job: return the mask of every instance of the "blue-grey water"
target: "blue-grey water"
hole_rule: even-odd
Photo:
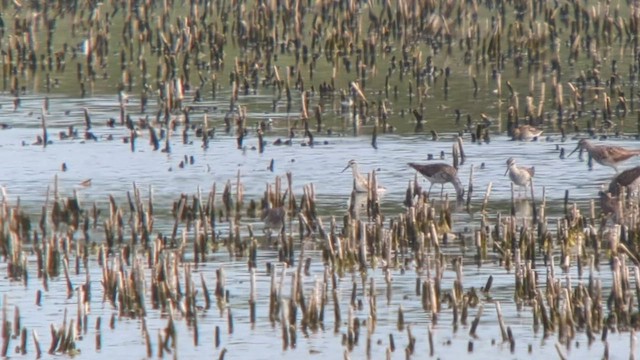
[[[602,186],[606,186],[616,171],[596,164],[591,171],[577,153],[561,160],[561,148],[568,155],[591,124],[599,135],[593,141],[640,149],[636,136],[637,81],[633,69],[635,54],[628,42],[610,48],[604,43],[578,44],[582,53],[574,64],[566,64],[571,24],[557,20],[556,44],[546,44],[535,64],[516,73],[512,64],[516,51],[505,53],[507,66],[494,74],[495,62],[464,64],[461,49],[435,51],[424,43],[417,44],[424,62],[428,55],[437,69],[450,68],[448,97],[444,95],[443,77],[424,79],[421,99],[414,78],[392,70],[389,97],[381,90],[393,55],[400,58],[399,44],[391,43],[391,54],[380,53],[375,75],[369,67],[364,91],[371,106],[384,100],[394,132],[378,131],[377,148],[371,146],[374,119],[368,118],[355,130],[352,117],[342,112],[338,89],[348,89],[348,82],[360,80],[355,71],[348,73],[339,65],[334,97],[320,98],[318,93],[310,97],[310,123],[315,143],[310,147],[300,120],[301,93],[292,87],[292,107],[288,113],[283,99],[272,109],[276,94],[275,85],[261,86],[252,94],[239,96],[235,109],[246,107],[248,132],[239,150],[233,120],[229,134],[224,131],[224,118],[229,109],[231,88],[228,79],[235,56],[244,57],[229,35],[224,69],[203,69],[203,102],[193,102],[194,90],[186,91],[185,104],[192,107],[190,122],[201,127],[206,113],[210,128],[216,128],[207,150],[192,129],[186,144],[182,137],[184,115],[176,110],[169,119],[180,124],[169,136],[170,152],[153,151],[148,130],[141,129],[133,150],[124,140],[132,134],[121,124],[117,82],[122,81],[119,57],[127,47],[121,39],[124,9],[112,17],[112,41],[105,68],[82,98],[75,71],[77,64],[86,65],[84,56],[68,60],[67,71],[49,74],[60,84],[47,92],[44,72],[27,69],[17,77],[24,88],[18,99],[5,86],[0,94],[0,137],[0,184],[5,202],[12,207],[21,204],[35,228],[48,195],[50,203],[56,181],[61,198],[76,194],[85,210],[95,203],[105,217],[110,194],[123,208],[135,182],[145,202],[151,196],[155,211],[154,233],[170,234],[173,223],[170,206],[183,194],[208,193],[215,183],[219,207],[223,186],[230,180],[235,195],[238,173],[246,200],[258,200],[276,177],[292,172],[294,193],[299,200],[305,185],[314,184],[318,211],[326,227],[334,216],[339,224],[347,211],[353,180],[349,171],[341,172],[349,160],[356,159],[362,172],[376,171],[378,182],[387,189],[380,199],[382,212],[388,220],[404,211],[405,190],[416,174],[406,162],[452,162],[453,138],[462,131],[466,160],[458,173],[466,189],[473,166],[473,190],[470,211],[461,206],[453,211],[455,239],[441,246],[447,261],[441,289],[451,290],[456,275],[450,260],[456,256],[464,257],[464,290],[483,287],[490,274],[494,279],[489,298],[481,297],[484,309],[475,338],[469,335],[470,325],[452,326],[452,310],[444,306],[435,324],[415,293],[416,278],[427,279],[409,262],[405,269],[391,267],[392,297],[387,303],[384,268],[367,269],[366,277],[374,279],[377,291],[377,325],[371,337],[371,359],[386,359],[392,333],[396,347],[390,358],[405,359],[408,331],[398,331],[396,323],[400,306],[416,340],[414,359],[429,356],[428,329],[434,336],[434,358],[449,359],[463,356],[484,359],[557,358],[557,332],[544,339],[542,329],[534,332],[532,310],[528,304],[515,304],[513,287],[515,275],[500,265],[498,255],[490,251],[482,266],[476,266],[473,231],[480,228],[482,200],[490,182],[492,186],[486,213],[493,220],[498,212],[508,213],[512,187],[505,174],[507,158],[514,157],[521,166],[535,166],[534,191],[538,205],[544,190],[550,227],[562,213],[565,191],[585,214]],[[305,335],[298,329],[296,349],[282,350],[281,324],[268,322],[268,301],[271,279],[266,273],[267,263],[277,263],[278,253],[262,234],[261,220],[242,216],[242,236],[247,236],[246,225],[253,225],[260,243],[256,267],[257,324],[249,324],[249,277],[246,258],[235,259],[222,247],[193,269],[199,307],[204,303],[199,278],[202,273],[211,292],[215,287],[216,269],[225,269],[230,302],[221,311],[215,306],[198,312],[199,345],[194,346],[194,331],[176,311],[177,349],[166,358],[218,358],[224,347],[227,359],[366,358],[367,327],[362,325],[359,342],[351,352],[343,343],[353,280],[358,283],[357,298],[363,302],[363,309],[353,309],[353,316],[365,322],[369,313],[367,289],[362,288],[360,274],[347,273],[338,283],[342,322],[335,333],[333,298],[328,297],[323,329]],[[67,299],[65,277],[50,278],[48,292],[36,275],[36,257],[27,246],[28,284],[0,277],[0,291],[8,322],[13,320],[14,308],[19,306],[21,325],[28,329],[27,355],[17,353],[18,337],[10,340],[8,357],[35,358],[35,346],[30,331],[36,331],[45,358],[59,358],[71,355],[47,355],[51,340],[50,328],[76,317],[78,296]],[[141,320],[117,316],[119,311],[103,299],[102,276],[95,251],[89,257],[91,300],[87,313],[89,330],[76,338],[78,357],[143,359],[147,356]],[[541,137],[535,141],[514,142],[506,134],[507,110],[514,101],[505,87],[508,80],[513,86],[522,109],[528,94],[539,104],[542,84],[546,86]],[[564,86],[565,122],[571,112],[569,84],[577,85],[579,76],[598,70],[604,83],[587,85],[584,113],[574,124],[565,123],[566,137],[561,136],[552,94],[555,79]],[[125,65],[132,70],[133,84],[124,110],[137,123],[141,117],[154,122],[160,101],[154,75],[149,76],[149,107],[143,114],[140,109],[141,75],[133,59]],[[307,298],[324,271],[320,241],[315,237],[296,247],[296,262],[302,246],[311,261],[310,275],[301,279]],[[606,349],[598,333],[590,346],[585,333],[580,330],[569,346],[561,345],[569,359],[602,357]],[[158,354],[158,334],[164,334],[169,315],[150,308],[150,269],[146,269],[146,322],[155,358]],[[578,4],[604,18],[629,23],[633,4],[584,1]],[[18,2],[2,4],[7,31],[0,44],[4,54],[10,43],[27,37],[14,34],[11,16],[36,18],[38,12],[27,13]],[[628,117],[613,117],[614,128],[601,130],[605,93],[617,104],[618,90],[627,93]],[[52,50],[84,41],[91,35],[82,30],[70,35],[71,18],[58,19]],[[632,332],[608,333],[609,359],[629,359]],[[474,130],[482,112],[493,119],[489,130],[490,142],[473,143],[465,126],[468,113]],[[520,35],[504,33],[502,39],[518,46],[547,25],[540,14]],[[502,342],[494,302],[500,301],[505,324],[511,328],[515,341],[514,353]],[[307,80],[307,87],[331,80],[332,66],[320,55],[314,81]],[[483,38],[492,32],[489,20],[496,10],[484,8],[488,1],[481,2],[478,30]],[[605,255],[594,276],[602,280],[605,298],[613,281]],[[553,77],[549,55],[556,46],[560,49],[563,76]],[[50,145],[34,144],[42,132],[42,109],[47,97],[49,105],[45,115]],[[293,64],[292,53],[280,53],[273,63],[283,73]],[[262,120],[272,124],[264,133],[265,149],[260,154],[256,129]],[[96,140],[85,140],[84,107],[89,111]],[[465,38],[472,27],[452,26],[454,43]],[[71,265],[71,283],[76,288],[87,280],[83,268],[77,275]],[[289,297],[295,267],[285,271],[284,298]],[[85,11],[80,17],[99,16],[113,11],[111,2],[104,2],[102,12]],[[414,108],[424,113],[424,130],[415,132]],[[531,216],[530,202],[517,201],[518,216]],[[314,106],[322,106],[322,130],[315,131]],[[158,56],[144,45],[152,75]],[[62,140],[59,135],[71,126],[78,131],[78,137]],[[216,233],[228,237],[230,223],[217,222]],[[101,350],[96,350],[96,319],[101,318]],[[90,236],[98,244],[104,239],[102,223]],[[275,145],[276,140],[288,140],[289,129],[296,126],[291,145]],[[620,166],[621,170],[640,165],[640,159],[634,157]],[[573,287],[581,282],[574,265],[569,273]],[[186,10],[176,1],[171,23]],[[212,74],[219,80],[215,99],[210,93]],[[227,311],[233,314],[234,330],[231,335],[227,330]],[[214,347],[214,328],[221,328],[221,346]],[[539,260],[536,271],[542,280],[548,271]],[[509,2],[506,16],[511,20],[517,12]],[[556,275],[562,279],[558,256],[554,257]],[[598,124],[589,122],[592,110],[599,114]],[[606,85],[611,78],[617,79],[615,92]],[[0,274],[7,274],[8,262],[1,261]],[[36,291],[43,291],[41,306],[36,305]],[[478,80],[478,93],[474,95],[471,76]],[[105,124],[111,117],[117,121],[113,129]],[[452,199],[454,189],[448,184],[444,189]],[[45,28],[40,24],[37,34],[44,39]],[[432,140],[431,129],[439,133],[439,141]],[[200,69],[192,66],[192,83]],[[478,311],[470,308],[468,324]],[[610,64],[615,60],[619,66],[615,74]],[[425,191],[430,184],[418,176]],[[455,109],[463,114],[456,125]],[[463,14],[465,24],[475,15]],[[38,56],[45,50],[41,38]],[[114,329],[108,322],[116,314]],[[277,264],[278,278],[284,264]],[[222,23],[220,14],[211,21]],[[181,167],[186,158],[194,161]],[[473,352],[466,350],[472,340]]]
[[[226,181],[234,183],[239,172],[246,199],[258,199],[275,177],[293,173],[294,192],[300,194],[304,185],[314,183],[319,207],[325,221],[346,214],[352,181],[350,172],[340,173],[350,158],[358,161],[362,171],[376,170],[379,183],[387,189],[380,202],[387,217],[402,212],[405,189],[416,173],[405,164],[410,161],[426,163],[429,153],[439,160],[441,150],[445,152],[444,162],[451,163],[452,136],[434,142],[428,134],[378,134],[378,149],[371,148],[369,135],[354,136],[348,129],[330,135],[316,134],[314,146],[303,146],[305,139],[296,137],[291,146],[277,146],[272,143],[283,135],[276,129],[265,134],[266,148],[261,155],[255,148],[258,140],[252,132],[244,140],[245,149],[237,149],[235,136],[218,131],[205,151],[193,133],[188,144],[183,144],[181,133],[171,135],[171,154],[151,149],[148,132],[142,131],[134,152],[122,139],[130,133],[121,126],[107,128],[106,119],[119,116],[117,98],[99,97],[86,99],[52,98],[46,117],[51,144],[46,147],[32,144],[41,131],[38,107],[43,97],[35,96],[23,99],[21,108],[11,112],[11,98],[0,99],[4,108],[0,121],[12,126],[0,132],[3,167],[0,180],[11,206],[17,202],[37,215],[57,175],[60,196],[71,196],[75,190],[85,207],[95,202],[105,210],[109,194],[124,202],[135,181],[146,200],[151,189],[155,209],[159,209],[154,231],[169,232],[173,223],[166,211],[181,193],[194,194],[199,189],[206,195],[215,182],[219,195]],[[464,289],[482,287],[490,274],[494,277],[491,299],[483,299],[484,310],[475,339],[469,336],[469,325],[453,330],[451,309],[443,308],[436,325],[421,307],[420,297],[415,294],[416,271],[410,266],[403,275],[400,269],[391,269],[393,296],[387,304],[383,269],[368,269],[367,276],[375,279],[378,293],[378,322],[372,338],[372,358],[384,358],[392,333],[396,348],[391,358],[404,358],[408,332],[398,332],[396,322],[400,305],[416,342],[415,357],[428,355],[427,328],[432,330],[436,357],[518,358],[556,356],[557,334],[543,339],[542,331],[534,332],[531,307],[515,305],[513,289],[514,275],[498,265],[498,257],[491,253],[481,267],[475,266],[473,241],[469,230],[479,227],[480,208],[487,185],[493,183],[488,210],[492,217],[498,211],[506,212],[511,193],[509,178],[504,176],[506,158],[515,157],[519,164],[536,166],[534,185],[537,198],[545,191],[551,214],[557,215],[567,188],[572,202],[577,202],[583,211],[588,211],[588,203],[616,172],[596,164],[592,171],[575,154],[565,160],[559,158],[559,147],[571,152],[577,141],[552,134],[531,142],[514,142],[496,131],[488,144],[473,144],[465,134],[466,161],[458,173],[467,187],[471,165],[474,171],[471,214],[460,208],[454,212],[454,230],[462,233],[464,238],[451,241],[442,251],[450,255],[465,254]],[[258,300],[256,326],[249,324],[248,290],[249,282],[246,259],[233,260],[224,249],[210,255],[194,272],[194,280],[203,274],[211,291],[215,283],[215,269],[225,268],[234,324],[234,334],[227,333],[227,313],[214,307],[198,314],[199,346],[193,346],[193,333],[184,320],[176,321],[178,337],[177,358],[216,357],[224,346],[227,358],[339,358],[347,349],[342,343],[353,276],[349,274],[339,280],[342,322],[338,333],[334,332],[332,300],[327,301],[324,329],[298,336],[296,349],[282,350],[280,323],[272,326],[268,320],[269,277],[266,273],[266,262],[275,262],[278,254],[265,245],[259,250],[256,277]],[[92,255],[90,262],[92,300],[88,312],[89,330],[75,342],[83,358],[145,358],[146,352],[139,319],[117,318],[114,330],[108,327],[109,318],[118,311],[102,299],[101,272]],[[14,305],[20,308],[22,325],[38,333],[44,352],[49,348],[51,325],[60,326],[66,308],[69,319],[76,315],[77,295],[67,300],[64,278],[51,279],[48,292],[44,292],[41,306],[35,306],[35,292],[44,288],[35,275],[35,256],[29,255],[29,285],[3,279],[0,283],[11,321]],[[309,296],[316,282],[322,279],[321,253],[312,241],[305,245],[305,257],[312,258],[310,276],[303,277],[304,293]],[[585,333],[579,332],[567,352],[570,358],[602,356],[605,344],[598,340],[588,347]],[[92,130],[99,140],[61,139],[56,134],[73,124],[82,133],[84,118],[81,108],[88,107],[94,124]],[[148,307],[147,324],[156,356],[158,336],[167,324],[167,315]],[[609,334],[610,358],[629,358],[630,333]],[[495,301],[500,301],[506,325],[510,327],[516,340],[515,352],[511,354],[508,343],[502,343],[495,313]],[[366,326],[362,327],[358,346],[343,356],[365,358]],[[366,321],[369,301],[360,285],[357,296],[364,304],[363,310],[354,309],[353,316]],[[449,264],[444,274],[443,289],[452,289],[455,273]],[[596,274],[608,289],[611,275],[605,263]],[[96,318],[101,317],[101,351],[95,351]],[[213,340],[215,326],[221,328],[221,348],[215,349]],[[75,287],[86,281],[84,271],[70,278]],[[636,141],[628,138],[608,141],[632,148]],[[287,270],[284,294],[290,293],[292,269]],[[178,167],[184,156],[194,156],[194,164]],[[244,218],[241,223],[261,227],[259,219]],[[217,231],[228,234],[228,224],[219,222]],[[519,207],[520,215],[530,212],[528,201]],[[28,342],[28,354],[35,353],[31,337]],[[469,340],[474,342],[473,354],[466,352]],[[624,167],[634,166],[639,160],[631,158]],[[272,158],[275,164],[273,173],[267,169]],[[470,309],[469,324],[478,309]],[[538,267],[539,276],[545,276],[545,267]],[[1,263],[0,272],[6,272],[7,263]],[[445,185],[445,191],[452,195],[453,188]],[[100,227],[93,240],[100,241]],[[91,178],[91,186],[80,184]],[[428,182],[420,180],[426,190]],[[572,274],[574,284],[580,281]],[[63,162],[68,170],[60,170]]]

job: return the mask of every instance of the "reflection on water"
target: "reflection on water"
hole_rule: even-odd
[[[532,204],[530,200],[524,199],[519,199],[515,201],[514,200],[515,208],[515,212],[516,216],[523,218],[531,218],[532,214]]]

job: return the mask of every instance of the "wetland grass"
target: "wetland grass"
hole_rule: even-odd
[[[417,267],[429,271],[431,261],[440,262],[440,240],[444,235],[442,225],[433,215],[437,210],[424,197],[419,197],[418,202],[407,209],[407,214],[396,219],[390,219],[391,229],[397,227],[399,231],[390,232],[383,227],[381,222],[366,223],[361,220],[351,219],[346,229],[352,229],[339,235],[333,230],[325,235],[332,234],[325,250],[329,251],[325,267],[330,275],[313,287],[309,298],[305,297],[300,279],[310,269],[303,270],[303,252],[301,251],[297,269],[293,274],[291,298],[282,298],[282,287],[285,282],[285,266],[280,278],[280,290],[275,290],[275,271],[272,271],[272,289],[271,304],[278,304],[282,328],[283,348],[294,348],[297,340],[298,305],[302,311],[301,327],[317,331],[324,313],[325,299],[318,303],[318,296],[328,287],[332,288],[335,331],[340,331],[342,322],[340,299],[334,283],[326,281],[340,274],[358,269],[365,270],[382,255],[387,264],[398,263],[399,259],[389,255],[415,253]],[[555,278],[552,267],[546,282],[548,302],[541,295],[534,268],[531,267],[529,242],[526,228],[522,228],[519,241],[514,230],[500,231],[506,235],[494,239],[494,246],[507,251],[503,256],[513,257],[515,264],[515,299],[530,299],[534,313],[534,329],[540,317],[547,334],[558,333],[560,343],[567,343],[575,334],[575,326],[590,333],[603,329],[604,319],[601,304],[603,297],[600,286],[590,284],[594,279],[590,275],[588,288],[581,285],[574,289],[568,276],[566,288]],[[153,249],[144,250],[141,254],[148,253],[153,272],[159,275],[151,277],[151,289],[153,307],[168,309],[171,314],[176,309],[194,330],[194,345],[198,344],[198,335],[197,311],[194,283],[191,277],[193,271],[189,263],[184,264],[184,293],[179,279],[185,241],[168,243],[169,248],[157,239]],[[102,264],[104,293],[119,310],[119,317],[145,317],[146,311],[142,283],[146,281],[142,264],[138,259],[128,263],[125,251],[112,251],[113,265],[106,261]],[[442,264],[435,266],[435,277],[427,277],[421,286],[417,286],[418,295],[422,294],[423,308],[431,314],[431,321],[436,324],[443,298],[450,298],[455,325],[459,309],[462,309],[461,323],[465,324],[468,307],[479,306],[469,332],[473,337],[477,332],[483,306],[471,288],[465,295],[462,280],[462,261],[454,261],[457,277],[452,290],[442,290]],[[626,259],[631,258],[635,264],[635,279],[638,273],[637,249],[615,242],[610,238],[612,267],[614,281],[610,296],[612,308],[609,318],[614,319],[616,328],[633,328],[637,325],[629,297],[621,295],[622,287],[630,288],[629,272],[624,272]],[[82,329],[84,307],[79,305],[85,301],[78,301],[78,318],[57,328],[52,327],[52,343],[49,353],[64,353],[75,350],[75,340]],[[570,218],[560,223],[558,234],[559,244],[563,244],[561,254],[571,251],[571,242],[582,241],[579,234],[567,228],[572,223],[588,221],[574,209]],[[346,332],[347,349],[353,349],[357,344],[359,322],[353,316],[353,310],[362,306],[356,304],[357,283],[353,281],[353,286]],[[226,311],[229,335],[234,332],[232,310],[226,305],[229,295],[225,287],[225,272],[220,268],[215,292],[221,311]],[[503,324],[500,303],[495,304],[502,339],[510,344],[512,352],[516,344],[510,329]],[[375,278],[370,277],[369,322],[373,332],[376,316]],[[170,316],[166,336],[161,337],[163,343],[160,352],[173,348],[175,341],[174,319]],[[75,255],[68,250],[81,248],[74,246],[65,246],[60,256],[65,277],[69,283],[68,259]],[[258,300],[254,289],[255,285],[251,285],[249,296],[251,324],[257,322],[255,305]],[[404,312],[402,306],[398,309],[397,324],[398,331],[412,331],[405,324]],[[391,282],[390,273],[386,270],[387,304],[391,305],[394,296],[390,286]],[[182,216],[184,205],[183,210],[175,213],[178,225],[191,226],[189,218]],[[24,332],[15,327],[19,320],[19,313],[16,307],[14,323],[14,334]],[[101,348],[99,320],[97,321],[96,348]],[[414,352],[415,339],[409,334],[410,342],[405,351]],[[557,308],[556,295],[568,301],[562,308]],[[201,276],[201,285],[206,305],[208,296],[204,280]],[[491,288],[491,276],[482,290],[487,294]],[[83,287],[79,287],[77,292],[79,300],[85,298]],[[486,240],[476,241],[479,249],[485,249]],[[130,206],[131,215],[142,213],[134,206]],[[567,307],[571,303],[585,304],[578,309]],[[148,330],[143,332],[145,342],[149,348]],[[169,299],[183,299],[178,307]],[[248,256],[246,251],[235,252],[236,256]],[[255,273],[252,269],[250,284],[255,283]],[[110,207],[114,209],[118,208],[111,196]],[[314,234],[308,234],[302,239],[313,240]],[[73,225],[74,217],[68,217],[64,220]],[[549,311],[555,314],[553,322],[547,315]],[[238,218],[239,214],[229,216],[230,222]],[[481,250],[477,256],[480,260],[486,250]],[[276,243],[284,247],[288,246],[287,241]],[[59,229],[70,225],[59,223]],[[491,196],[487,192],[483,204]],[[425,225],[430,231],[421,233]],[[598,237],[604,232],[590,233]],[[129,266],[128,275],[122,271]],[[202,259],[206,259],[207,253],[202,253]],[[226,246],[239,246],[229,242]],[[295,205],[301,211],[305,207]],[[105,247],[104,255],[110,253]],[[203,222],[194,222],[200,227]],[[43,272],[53,274],[55,270]],[[137,204],[143,203],[138,197]],[[382,237],[374,236],[382,232]],[[565,261],[562,266],[570,266]],[[83,256],[76,252],[75,257]],[[118,212],[113,210],[110,216]]]
[[[613,194],[618,200],[598,214],[593,204],[587,213],[566,194],[563,216],[548,216],[545,189],[537,205],[531,180],[531,199],[522,199],[533,215],[519,215],[513,191],[508,216],[492,198],[494,181],[488,183],[482,201],[473,200],[475,166],[471,164],[466,210],[479,218],[460,225],[457,210],[444,195],[438,202],[422,191],[416,174],[407,186],[404,207],[391,215],[381,206],[376,173],[356,176],[351,210],[326,215],[313,182],[294,188],[292,172],[268,185],[261,199],[246,194],[241,172],[225,182],[219,197],[214,183],[209,194],[175,194],[171,207],[159,208],[149,188],[147,202],[135,182],[129,192],[107,196],[101,204],[83,204],[77,190],[61,197],[56,178],[51,200],[49,190],[37,217],[3,194],[0,206],[0,249],[7,266],[6,282],[37,288],[36,306],[52,310],[51,293],[63,291],[67,301],[76,301],[76,318],[69,318],[65,306],[61,326],[50,325],[49,355],[75,356],[85,342],[92,306],[103,303],[111,333],[118,333],[130,320],[140,321],[139,343],[147,357],[183,354],[185,347],[200,347],[212,333],[215,349],[222,347],[221,326],[226,323],[228,336],[247,335],[267,322],[281,338],[282,351],[300,351],[313,333],[333,329],[347,359],[362,347],[371,358],[383,350],[389,358],[406,338],[405,357],[427,346],[431,357],[447,350],[434,341],[435,326],[450,318],[452,332],[468,327],[467,346],[468,354],[483,346],[488,331],[496,331],[513,355],[524,345],[514,336],[515,323],[505,323],[501,301],[491,299],[492,275],[479,292],[462,275],[475,272],[463,255],[451,255],[453,248],[472,244],[474,269],[493,264],[492,272],[506,272],[514,308],[530,307],[532,331],[552,340],[559,358],[566,358],[578,335],[585,334],[590,345],[600,332],[608,358],[608,332],[628,332],[632,357],[636,351],[635,332],[640,326],[640,254],[637,197],[632,188]],[[13,99],[15,113],[23,108],[29,79],[46,77],[39,91],[54,93],[58,76],[83,98],[114,88],[102,81],[117,69],[118,114],[101,129],[98,111],[84,107],[65,114],[75,123],[54,142],[47,133],[62,116],[51,112],[55,101],[48,97],[41,109],[35,145],[48,149],[66,141],[77,147],[111,140],[116,130],[135,157],[146,147],[135,140],[147,137],[154,156],[168,156],[177,149],[176,132],[186,145],[200,137],[202,151],[217,151],[219,132],[234,138],[237,151],[263,154],[269,150],[270,123],[256,121],[256,111],[247,99],[270,91],[273,110],[287,115],[272,121],[286,133],[286,140],[272,143],[309,149],[321,144],[319,134],[371,132],[371,148],[382,152],[395,126],[420,134],[429,126],[433,143],[453,138],[453,164],[411,165],[433,183],[453,182],[459,201],[465,193],[456,172],[468,160],[462,145],[464,137],[479,146],[491,146],[504,129],[513,140],[541,140],[542,132],[565,136],[622,137],[632,124],[626,118],[634,109],[638,66],[637,43],[639,17],[637,9],[621,13],[610,4],[527,2],[440,3],[430,2],[244,2],[117,2],[72,4],[64,1],[33,4],[1,4],[14,15],[3,36],[3,88]],[[496,107],[456,110],[456,127],[436,125],[433,103],[460,93],[498,101]],[[10,340],[20,338],[16,353],[25,355],[30,347],[18,305],[9,321],[9,299],[5,293],[2,311],[2,356],[11,356]],[[623,157],[605,157],[584,139],[579,144],[597,162],[612,167],[638,150],[623,152]],[[247,261],[247,274],[226,271],[220,259],[226,247],[229,259]],[[110,340],[96,316],[95,351],[103,351]],[[179,155],[178,172],[198,164],[197,155]],[[396,285],[415,274],[415,299]],[[214,298],[220,319],[212,320],[212,302],[206,282],[215,280]],[[484,310],[496,308],[497,326],[488,326]],[[268,291],[259,285],[264,262],[268,262]],[[34,356],[42,357],[37,331],[32,329]],[[357,192],[366,198],[365,212],[355,211]],[[34,270],[27,258],[34,253],[37,283],[27,281]],[[461,58],[463,71],[450,71],[449,62]],[[92,290],[90,273],[99,276],[101,288]],[[397,312],[394,329],[382,315]],[[629,73],[620,66],[612,48],[618,49]],[[254,235],[260,223],[270,239]],[[223,120],[213,109],[225,101]],[[231,341],[217,355],[222,360],[231,348]],[[84,123],[84,135],[78,137],[74,127]],[[316,120],[315,135],[309,122],[311,110]],[[426,345],[416,333],[423,330],[428,334]],[[467,114],[467,126],[459,127],[461,114]],[[194,342],[179,341],[189,331]],[[373,339],[389,331],[379,345]],[[495,9],[492,21],[481,19]],[[72,39],[56,37],[67,30]],[[416,321],[417,308],[425,318]],[[81,46],[68,45],[82,38]]]

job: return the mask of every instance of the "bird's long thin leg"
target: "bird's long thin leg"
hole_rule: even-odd
[[[442,199],[443,195],[444,184],[441,184],[441,196],[440,196]]]
[[[429,197],[431,189],[432,189],[433,183],[431,183],[431,184],[428,191],[427,196],[428,197]]]

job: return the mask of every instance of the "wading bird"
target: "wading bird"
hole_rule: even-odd
[[[369,181],[367,176],[363,175],[359,172],[358,163],[353,159],[348,162],[347,166],[341,171],[343,172],[350,168],[352,169],[352,171],[354,182],[354,190],[358,193],[364,193],[368,192],[369,188],[370,188]],[[385,188],[378,186],[376,190],[379,193],[385,191]]]
[[[504,175],[509,174],[509,177],[513,183],[519,187],[526,187],[530,182],[535,173],[535,167],[526,168],[522,167],[521,168],[517,167],[516,162],[514,158],[509,158],[506,163],[507,164],[507,168]]]
[[[457,175],[457,169],[450,165],[442,163],[428,164],[424,164],[408,163],[408,165],[417,171],[427,179],[431,184],[428,194],[434,184],[442,184],[441,195],[442,195],[444,184],[451,183],[454,187],[459,201],[463,200],[464,189]]]
[[[581,139],[578,143],[576,148],[569,154],[569,156],[579,149],[582,149],[588,152],[592,159],[604,166],[608,166],[614,168],[618,173],[617,165],[635,156],[640,155],[640,150],[633,150],[618,146],[608,145],[593,145],[588,139]]]
[[[640,166],[636,166],[636,167],[628,169],[620,173],[614,177],[609,185],[609,191],[612,195],[617,196],[619,195],[622,187],[626,187],[628,195],[632,194],[636,192],[640,183]]]

